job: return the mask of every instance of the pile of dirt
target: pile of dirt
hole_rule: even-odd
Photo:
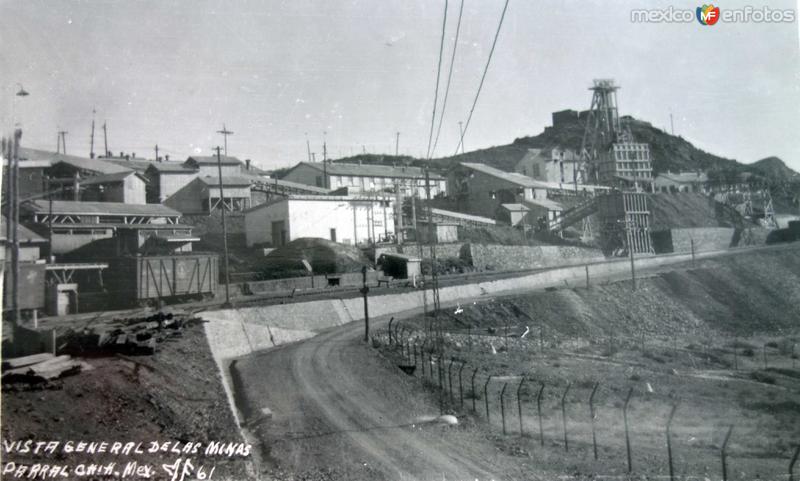
[[[147,453],[153,442],[173,442],[185,447],[189,443],[202,443],[201,454],[194,457],[194,464],[216,465],[214,477],[218,479],[247,479],[246,462],[242,457],[204,457],[202,452],[210,442],[243,443],[230,409],[220,378],[201,325],[191,325],[181,330],[182,335],[161,343],[155,355],[131,357],[119,354],[111,356],[74,358],[87,363],[91,368],[72,376],[33,386],[22,384],[3,385],[2,398],[2,438],[10,442],[22,440],[73,442],[127,442],[142,443],[145,454],[125,456],[110,454],[33,455],[20,453],[4,454],[4,462],[67,464],[73,467],[80,463],[117,463],[120,473],[129,460],[152,465],[161,479],[167,477],[161,466],[188,456],[171,452]]]
[[[651,214],[651,230],[662,230],[676,228],[719,227],[741,228],[752,224],[745,220],[737,211],[702,194],[688,193],[677,193],[671,194],[657,193],[649,196],[648,204]]]
[[[304,260],[310,265],[315,274],[325,274],[355,272],[360,272],[363,266],[371,266],[371,262],[366,257],[358,248],[319,238],[301,238],[290,242],[286,245],[271,252],[256,265],[251,267],[258,272],[260,280],[293,277],[308,275],[308,272],[303,263]]]

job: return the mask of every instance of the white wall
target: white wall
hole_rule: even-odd
[[[249,247],[256,243],[272,242],[272,222],[277,221],[284,221],[288,231],[288,200],[282,200],[245,213],[245,228],[246,244]],[[287,241],[289,238],[287,233]]]

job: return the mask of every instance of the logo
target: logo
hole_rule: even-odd
[[[712,25],[716,24],[720,17],[720,11],[719,7],[714,7],[713,4],[707,5],[704,4],[702,7],[697,7],[696,12],[696,16],[698,21],[703,25]]]

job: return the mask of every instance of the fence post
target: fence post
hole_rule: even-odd
[[[422,374],[423,380],[426,376],[426,366],[425,353],[426,349],[425,348],[428,341],[426,340],[422,342],[421,351],[421,360]]]
[[[592,435],[593,449],[594,459],[597,460],[598,458],[597,446],[596,433],[596,414],[594,404],[594,398],[600,383],[596,382],[593,388],[589,398],[590,411],[592,428]]]
[[[417,365],[417,357],[418,345],[416,340],[413,345],[413,358],[415,369]]]
[[[540,444],[542,447],[544,446],[543,427],[541,403],[542,398],[545,387],[545,383],[540,381],[540,388],[537,395],[537,405],[538,419],[540,439]]]
[[[539,328],[540,333],[539,340],[540,355],[544,354],[543,353],[543,343],[544,329],[544,325],[540,323],[540,330]]]
[[[623,408],[623,413],[625,433],[626,447],[627,460],[628,466],[628,472],[631,473],[632,471],[631,447],[630,445],[629,428],[627,414],[629,403],[633,393],[633,388],[631,387],[628,392]]]
[[[520,432],[520,436],[523,437],[524,435],[524,426],[522,412],[522,408],[521,391],[525,381],[525,377],[523,375],[517,389],[517,394],[516,392],[518,407],[518,411]]]
[[[730,439],[734,426],[730,425],[724,440],[721,450],[722,475],[722,481],[727,481],[727,466],[726,462],[727,452],[726,453],[728,443]]]
[[[565,447],[565,451],[569,452],[568,451],[568,435],[567,422],[565,400],[566,402],[566,397],[571,387],[571,383],[568,383],[564,392],[561,399],[562,417],[564,437]]]
[[[389,323],[388,322],[388,327],[389,345],[391,346],[393,343],[392,328],[392,324],[394,320],[394,317],[391,317]]]
[[[471,377],[472,402],[472,406],[473,412],[476,412],[476,398],[477,394],[475,388],[475,378],[477,374],[479,368],[475,368]]]
[[[799,444],[796,449],[792,458],[789,465],[789,480],[787,481],[794,481],[794,466],[797,460],[800,455],[800,444]]]
[[[462,362],[458,372],[459,383],[460,401],[460,407],[463,411],[463,391],[462,376],[462,372],[466,365],[466,363]]]
[[[586,286],[587,290],[590,286],[590,282],[589,269],[588,263],[587,265],[585,265],[586,282]]]
[[[449,394],[451,405],[454,401],[453,397],[452,376],[452,367],[454,360],[451,356],[450,361],[448,367],[448,378]]]
[[[507,435],[506,426],[505,407],[504,398],[508,383],[504,383],[500,396],[501,406],[501,414],[502,420],[503,434]]]
[[[488,390],[488,386],[493,375],[489,375],[484,385],[484,391],[485,407],[486,411],[487,423],[490,427],[490,418],[489,405]]]
[[[671,441],[671,425],[675,414],[678,407],[678,403],[675,403],[672,407],[668,419],[666,426],[666,436],[667,446],[668,462],[670,481],[675,481],[673,459]]]

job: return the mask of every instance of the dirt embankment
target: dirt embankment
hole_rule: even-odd
[[[210,442],[243,443],[229,407],[219,374],[201,326],[196,325],[181,331],[182,335],[159,344],[155,354],[132,356],[97,356],[83,359],[94,368],[54,382],[48,386],[35,388],[25,385],[4,385],[2,396],[2,438],[10,442],[21,440],[73,442],[141,442],[145,451],[151,447],[151,442],[178,442],[182,448],[189,443],[202,443],[202,451]],[[162,463],[173,463],[178,457],[187,458],[185,454],[165,453],[124,456],[92,454],[60,456],[49,455],[35,456],[3,453],[3,462],[68,464],[117,462],[120,472],[128,461],[148,463],[161,469]],[[247,479],[246,468],[242,457],[209,457],[195,456],[195,464],[216,465],[214,479]],[[160,479],[167,478],[162,471],[157,471]]]
[[[637,290],[632,292],[630,282],[602,283],[589,288],[561,289],[555,292],[543,292],[466,306],[459,318],[463,324],[478,327],[544,323],[550,331],[566,336],[638,336],[643,333],[648,336],[671,336],[677,333],[730,336],[796,329],[800,311],[800,248],[773,252],[764,252],[699,261],[695,267],[662,273],[639,280]]]

